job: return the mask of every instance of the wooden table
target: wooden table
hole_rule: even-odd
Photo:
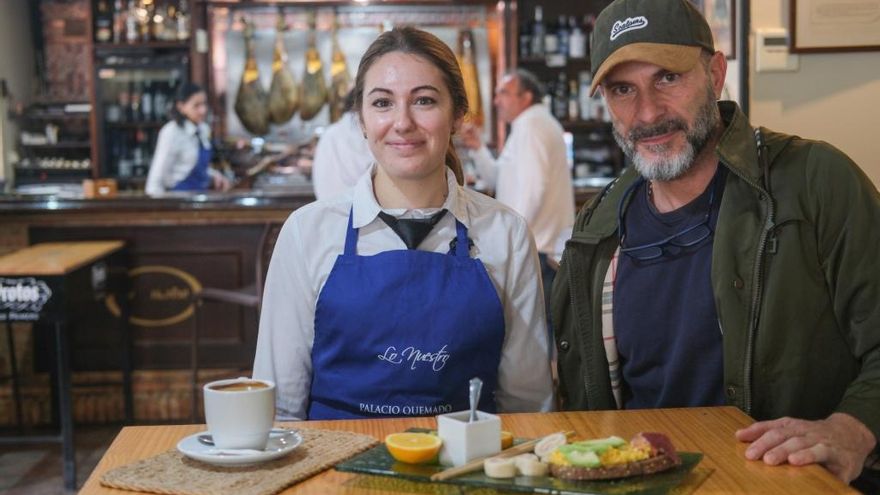
[[[69,489],[75,488],[75,458],[73,436],[73,419],[71,395],[70,356],[68,326],[96,303],[102,304],[107,292],[115,292],[122,309],[119,325],[123,344],[120,350],[122,354],[123,390],[126,419],[131,420],[133,412],[131,380],[130,339],[127,322],[127,263],[123,241],[62,242],[37,244],[0,257],[0,321],[5,321],[6,325],[17,420],[21,428],[21,403],[11,327],[11,321],[25,321],[51,328],[51,341],[46,349],[39,349],[46,354],[54,354],[54,362],[51,366],[54,409],[61,432],[56,436],[17,435],[0,437],[0,443],[43,442],[60,442],[62,446],[62,459],[64,486]]]
[[[750,418],[734,407],[595,412],[501,414],[503,427],[520,437],[534,437],[562,430],[574,430],[583,438],[608,436],[614,434],[627,438],[640,431],[658,431],[667,433],[681,451],[701,451],[705,456],[696,469],[712,472],[695,488],[697,494],[744,493],[796,493],[800,495],[838,493],[856,493],[820,466],[795,467],[789,466],[767,466],[760,462],[746,460],[744,456],[746,445],[735,441],[734,431],[753,422]],[[158,454],[174,447],[181,438],[204,429],[204,425],[184,425],[180,426],[149,426],[127,427],[121,431],[84,485],[79,495],[117,494],[132,493],[100,486],[99,479],[109,469]],[[422,418],[324,421],[286,423],[289,427],[334,429],[363,433],[382,439],[385,435],[412,427],[436,427],[435,418]],[[401,492],[396,489],[392,492],[360,488],[369,484],[360,482],[367,476],[340,472],[330,469],[289,489],[283,493],[324,495],[330,493],[372,494]]]

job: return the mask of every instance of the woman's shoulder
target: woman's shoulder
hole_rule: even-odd
[[[178,139],[183,136],[185,132],[183,128],[179,123],[174,120],[168,120],[161,128],[158,134],[160,138],[164,136],[167,139]]]
[[[341,219],[347,220],[350,211],[352,207],[352,200],[350,194],[345,194],[325,199],[317,200],[301,207],[292,212],[287,221],[303,225],[314,225],[318,227],[327,222],[337,221]]]
[[[509,206],[485,194],[465,187],[461,187],[462,194],[462,198],[465,202],[469,215],[474,222],[483,219],[491,219],[494,223],[499,221],[513,229],[523,228],[527,225],[525,219]]]

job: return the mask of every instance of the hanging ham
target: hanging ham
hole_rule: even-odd
[[[288,27],[284,21],[283,13],[279,12],[272,69],[273,75],[268,98],[269,121],[275,124],[283,124],[289,121],[298,109],[300,95],[298,86],[288,66],[288,58],[283,39]]]
[[[476,61],[474,41],[472,33],[469,29],[464,29],[459,32],[458,41],[458,51],[456,55],[461,70],[468,102],[469,110],[466,119],[476,125],[482,125],[484,117],[482,107],[479,85],[479,79],[476,65]]]
[[[332,34],[332,58],[330,70],[331,78],[331,86],[329,94],[330,116],[331,123],[339,120],[345,111],[345,103],[346,97],[351,87],[351,77],[348,70],[345,56],[340,47],[337,36],[338,25],[334,17],[334,26]]]
[[[305,64],[305,70],[302,83],[302,93],[300,109],[300,116],[303,121],[308,121],[316,116],[327,100],[327,92],[326,83],[324,79],[322,62],[316,47],[315,20],[315,14],[310,12],[309,17],[310,30],[308,36],[308,41]]]
[[[259,135],[267,134],[269,125],[268,116],[268,98],[265,90],[261,85],[253,42],[254,30],[253,25],[246,20],[242,19],[245,25],[244,35],[245,39],[246,56],[245,67],[243,72],[240,86],[237,93],[234,107],[236,114],[245,128],[253,134]]]

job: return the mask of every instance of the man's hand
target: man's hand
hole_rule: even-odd
[[[821,464],[843,481],[849,483],[861,473],[866,458],[875,446],[877,441],[872,433],[862,422],[845,413],[834,413],[824,420],[810,421],[785,417],[775,420],[758,422],[736,432],[736,438],[740,441],[752,443],[745,451],[746,458],[753,460],[762,459],[766,464],[777,465],[787,462],[792,465],[798,466],[816,463]]]
[[[467,148],[473,150],[479,149],[481,145],[480,128],[469,122],[462,124],[459,135],[461,143]]]

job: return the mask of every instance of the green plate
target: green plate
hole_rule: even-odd
[[[567,481],[547,476],[541,477],[518,476],[514,478],[502,479],[491,478],[479,471],[448,480],[433,483],[463,485],[509,491],[550,493],[557,494],[573,493],[606,494],[667,494],[680,484],[703,457],[703,453],[679,452],[682,463],[679,467],[656,474],[616,480],[598,481]],[[334,466],[339,471],[388,476],[414,481],[429,482],[430,476],[446,468],[438,464],[423,464],[417,465],[398,462],[390,454],[383,443]]]

